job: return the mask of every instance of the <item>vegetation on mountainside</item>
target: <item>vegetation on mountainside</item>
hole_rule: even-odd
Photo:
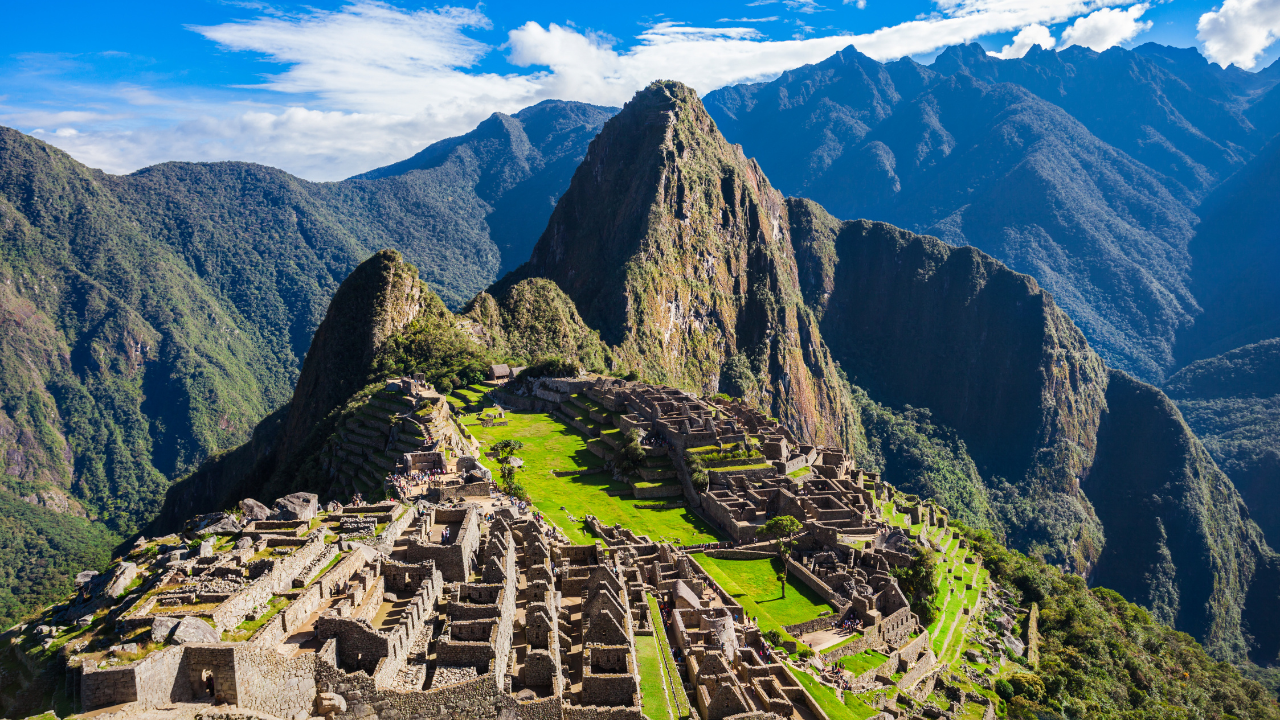
[[[860,389],[854,393],[859,405],[867,435],[868,457],[863,464],[869,469],[877,470],[898,481],[895,486],[905,492],[930,499],[948,508],[952,517],[974,527],[992,529],[1003,535],[985,485],[963,442],[954,430],[936,423],[929,409],[905,406],[900,412],[874,402]]]
[[[436,384],[447,380],[451,387],[463,387],[485,379],[492,356],[474,337],[457,328],[457,319],[434,294],[428,293],[423,296],[421,311],[404,331],[389,338],[379,351],[368,377],[369,382],[391,376],[411,376],[417,373],[424,374],[426,382]]]
[[[8,128],[0,129],[0,324],[6,327],[0,346],[0,460],[4,488],[49,509],[90,516],[122,536],[135,532],[156,514],[169,481],[195,469],[205,459],[245,441],[256,424],[288,400],[302,361],[335,287],[360,261],[383,247],[397,247],[424,266],[424,281],[456,308],[497,277],[504,251],[522,261],[553,208],[546,199],[562,192],[588,143],[613,109],[551,101],[500,121],[508,131],[501,138],[483,130],[442,144],[448,148],[407,168],[387,169],[376,178],[321,184],[302,181],[281,171],[247,163],[164,163],[121,178],[90,170],[57,149]]]
[[[1009,704],[1010,718],[1055,717],[1047,713],[1060,713],[1069,718],[1119,717],[1135,720],[1163,720],[1219,717],[1280,718],[1276,702],[1259,683],[1244,678],[1229,663],[1213,660],[1192,637],[1154,621],[1148,612],[1106,588],[1089,589],[1081,578],[1002,546],[990,533],[957,525],[983,558],[994,582],[1013,590],[1017,604],[1028,609],[1033,602],[1039,605],[1040,664],[1033,670],[1038,682],[1026,683]]]
[[[705,96],[708,109],[729,141],[740,143],[784,193],[815,199],[838,217],[882,220],[939,237],[952,245],[976,245],[1018,271],[1036,276],[1110,364],[1155,382],[1174,367],[1175,336],[1204,302],[1188,275],[1197,271],[1187,257],[1197,200],[1261,147],[1271,135],[1245,120],[1239,108],[1277,80],[1259,73],[1246,75],[1207,65],[1199,54],[1155,46],[1098,54],[1079,47],[1006,59],[990,57],[979,45],[948,47],[928,68],[912,61],[876,62],[850,46],[823,61],[787,72],[772,82],[724,87]],[[1254,308],[1275,307],[1274,301],[1247,300]],[[1262,203],[1275,192],[1256,192]],[[925,136],[947,140],[920,144]],[[1275,292],[1257,284],[1268,299]]]
[[[83,570],[102,570],[110,558],[111,549],[121,538],[100,525],[81,518],[59,513],[21,501],[6,492],[0,491],[0,629],[7,628],[34,608],[72,591],[74,576]]]
[[[613,354],[600,339],[599,334],[584,323],[575,305],[555,283],[543,278],[533,278],[516,283],[502,291],[495,290],[496,296],[481,292],[468,305],[463,314],[483,326],[488,346],[498,356],[511,358],[521,365],[531,366],[550,358],[565,358],[595,372],[605,372],[618,366]]]
[[[1188,425],[1193,429],[1220,468],[1229,476],[1246,501],[1251,516],[1272,540],[1280,539],[1280,339],[1273,339],[1233,350],[1222,355],[1193,363],[1173,376],[1163,389],[1176,403]]]
[[[892,568],[891,573],[897,580],[900,588],[910,604],[912,610],[919,618],[921,624],[927,627],[932,625],[938,614],[938,609],[933,601],[938,590],[939,561],[935,552],[929,549],[924,549],[912,559],[908,566]]]

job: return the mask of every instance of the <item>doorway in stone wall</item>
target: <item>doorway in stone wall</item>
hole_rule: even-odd
[[[204,669],[201,673],[201,690],[207,695],[211,702],[215,702],[217,695],[217,691],[216,682],[212,671],[208,669]]]

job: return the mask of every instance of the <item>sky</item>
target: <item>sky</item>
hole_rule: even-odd
[[[9,2],[0,54],[0,122],[61,148],[91,167],[122,174],[165,161],[242,160],[272,165],[313,181],[337,180],[409,157],[430,143],[467,132],[493,112],[512,113],[548,98],[619,106],[654,79],[679,79],[704,94],[725,85],[774,79],[783,71],[820,60],[849,45],[882,62],[908,56],[927,65],[946,46],[974,41],[1000,57],[1020,57],[1033,45],[1059,49],[1078,44],[1099,51],[1151,42],[1198,49],[1209,61],[1260,71],[1280,55],[1280,0],[1148,0],[781,0],[603,2],[530,0],[455,6],[369,0],[319,0],[308,5],[237,0],[111,2],[70,0],[54,4]]]

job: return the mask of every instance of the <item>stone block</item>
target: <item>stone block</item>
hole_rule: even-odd
[[[244,520],[248,522],[267,519],[271,513],[270,509],[253,498],[246,498],[240,501],[239,507],[243,514]]]
[[[178,618],[160,616],[156,618],[152,624],[151,637],[153,642],[163,643],[167,642],[180,622]]]
[[[286,496],[276,500],[274,505],[275,513],[272,518],[279,520],[296,521],[309,521],[316,517],[319,509],[318,496],[312,493],[298,492]]]
[[[178,644],[197,643],[215,643],[221,640],[219,633],[203,619],[193,616],[183,617],[174,630],[172,637],[174,642]]]
[[[90,582],[100,574],[96,571],[90,570],[86,570],[77,574],[75,578],[75,587],[79,588]]]
[[[136,564],[129,562],[122,562],[118,568],[111,581],[107,587],[106,592],[110,597],[117,598],[124,594],[127,587],[136,578],[138,570]]]

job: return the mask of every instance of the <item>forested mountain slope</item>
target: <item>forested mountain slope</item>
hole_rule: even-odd
[[[974,45],[946,49],[929,68],[908,59],[879,64],[850,47],[822,62],[789,71],[773,82],[723,88],[707,95],[707,107],[730,141],[741,142],[785,192],[813,198],[840,218],[868,217],[936,235],[951,244],[974,244],[1016,270],[1030,274],[1055,297],[1109,364],[1156,382],[1177,366],[1174,347],[1178,331],[1190,325],[1200,310],[1188,285],[1192,262],[1188,253],[1198,199],[1251,158],[1269,137],[1246,117],[1245,108],[1275,82],[1271,75],[1224,71],[1178,49],[1150,45],[1131,51],[1114,48],[1101,54],[1076,46],[1057,53],[1034,48],[1021,60],[999,60]]]
[[[498,277],[502,256],[490,233],[537,236],[591,136],[612,111],[576,103],[547,102],[512,117],[497,114],[470,135],[447,142],[449,149],[414,165],[374,172],[378,177],[320,184],[303,181],[280,170],[246,163],[165,163],[121,177],[86,168],[55,148],[10,129],[0,130],[0,322],[9,328],[0,343],[0,490],[48,509],[50,528],[63,524],[56,512],[92,517],[108,532],[88,535],[67,525],[67,537],[116,538],[139,530],[156,515],[169,481],[194,469],[207,456],[242,443],[256,424],[289,399],[306,351],[339,282],[380,247],[398,248],[425,268],[426,287],[456,309]],[[0,564],[25,562],[14,546],[0,541]]]

